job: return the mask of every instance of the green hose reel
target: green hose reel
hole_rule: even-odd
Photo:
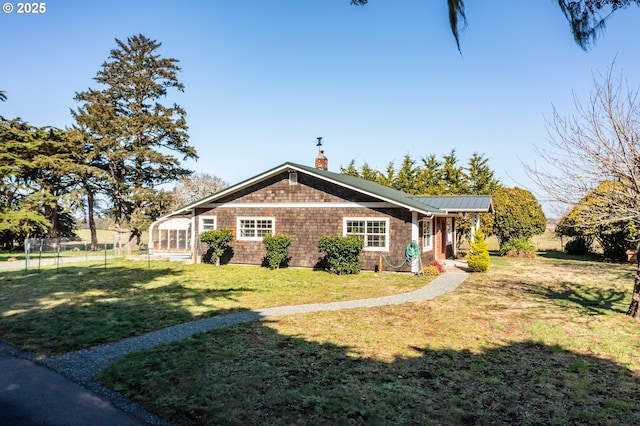
[[[403,262],[399,265],[392,265],[384,255],[380,254],[383,259],[388,266],[395,269],[398,269],[408,263],[412,263],[420,258],[420,246],[416,240],[410,242],[407,246],[405,250],[405,258]]]

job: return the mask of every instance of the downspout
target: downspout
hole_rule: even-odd
[[[199,263],[198,254],[197,256],[198,250],[196,244],[196,224],[195,207],[192,211],[191,224],[191,251],[192,261],[195,265],[195,263]]]
[[[419,234],[418,213],[415,211],[411,211],[412,218],[411,237],[412,241],[419,242]],[[412,261],[411,266],[411,272],[415,274],[419,273],[419,261],[417,257],[416,259]],[[419,256],[423,255],[422,254],[420,249]]]

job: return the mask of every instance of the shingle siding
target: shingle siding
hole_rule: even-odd
[[[196,214],[216,215],[218,229],[229,228],[233,231],[232,254],[228,261],[235,264],[261,264],[265,253],[264,244],[259,241],[237,241],[237,216],[266,216],[275,218],[275,234],[290,234],[294,239],[289,251],[290,266],[314,268],[323,256],[317,249],[318,240],[325,235],[343,235],[343,217],[364,217],[389,218],[389,252],[382,252],[392,263],[400,263],[404,257],[405,248],[411,240],[411,214],[408,210],[400,208],[371,208],[347,206],[326,208],[317,207],[304,207],[304,203],[318,203],[329,202],[333,203],[372,202],[377,200],[345,188],[336,186],[311,176],[298,176],[298,184],[289,185],[288,173],[282,173],[215,202],[228,205],[196,210]],[[379,262],[379,252],[370,252],[366,251],[361,255],[364,270],[375,270]],[[242,207],[241,203],[268,203],[273,204],[282,203],[284,207]],[[206,252],[206,246],[201,244],[201,253]],[[285,204],[287,203],[300,203],[301,207]],[[409,271],[410,267],[406,266],[400,270]]]

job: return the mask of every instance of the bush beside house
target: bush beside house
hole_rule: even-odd
[[[322,236],[318,243],[318,251],[325,253],[325,259],[328,265],[328,271],[339,275],[344,274],[355,274],[359,273],[361,266],[360,255],[364,247],[364,243],[362,238],[355,236],[348,236],[344,237],[335,235]]]
[[[488,245],[485,239],[484,233],[479,228],[474,235],[474,241],[470,243],[471,251],[467,257],[467,264],[470,270],[474,272],[485,272],[489,269],[490,259]]]
[[[225,252],[230,246],[233,236],[231,229],[219,229],[217,230],[213,230],[205,231],[200,234],[200,241],[205,243],[210,247],[204,257],[210,259],[209,262],[220,266],[220,259]]]
[[[265,245],[266,253],[264,263],[269,269],[277,269],[281,266],[286,266],[290,258],[288,256],[288,250],[293,240],[291,236],[287,234],[274,235],[268,234],[263,239],[263,244]]]

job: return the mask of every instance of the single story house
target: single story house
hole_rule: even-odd
[[[233,238],[230,252],[222,260],[235,264],[262,264],[265,253],[262,237],[270,233],[292,235],[293,242],[289,249],[289,266],[313,268],[318,267],[323,256],[317,249],[318,240],[325,235],[358,235],[364,239],[364,250],[361,256],[363,270],[378,270],[382,257],[394,267],[404,262],[407,245],[416,241],[420,248],[420,259],[402,266],[398,271],[419,272],[420,262],[426,266],[433,260],[443,260],[456,255],[455,233],[456,219],[471,215],[473,228],[479,226],[479,213],[492,211],[491,196],[415,196],[363,179],[329,171],[324,151],[320,151],[314,167],[287,162],[163,216],[151,225],[149,231],[149,247],[152,254],[184,254],[194,262],[201,262],[207,246],[199,242],[198,234],[206,230],[227,228],[232,230]]]

